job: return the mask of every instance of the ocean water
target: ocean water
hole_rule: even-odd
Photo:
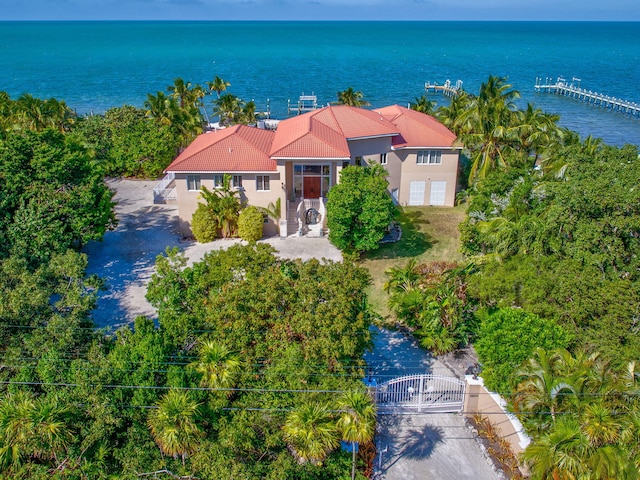
[[[300,94],[316,94],[321,105],[337,100],[337,92],[350,87],[361,91],[374,108],[396,103],[403,105],[424,94],[424,83],[462,80],[465,89],[475,94],[489,75],[504,76],[521,94],[520,107],[532,102],[544,111],[560,114],[562,125],[577,131],[581,136],[594,135],[613,145],[640,144],[640,119],[584,104],[569,98],[534,92],[535,77],[580,77],[582,87],[640,104],[640,23],[636,22],[195,22],[0,22],[0,88],[15,98],[25,92],[41,98],[55,97],[64,100],[79,113],[100,113],[113,106],[128,104],[142,107],[148,93],[163,91],[178,77],[201,85],[218,75],[232,84],[228,91],[247,101],[254,100],[259,111],[271,110],[271,117],[286,118],[288,99],[295,103]],[[443,104],[449,99],[433,94],[429,97]]]

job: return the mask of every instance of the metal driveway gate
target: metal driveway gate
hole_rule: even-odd
[[[380,414],[402,413],[441,412],[455,412],[462,411],[464,403],[464,397],[466,382],[454,377],[449,377],[427,374],[409,375],[396,378],[371,388]]]

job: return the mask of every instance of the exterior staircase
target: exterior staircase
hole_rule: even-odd
[[[175,173],[169,173],[153,188],[154,204],[177,204],[177,198],[175,184]]]

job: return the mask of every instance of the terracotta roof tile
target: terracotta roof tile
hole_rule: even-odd
[[[396,126],[401,133],[400,135],[394,138],[392,143],[394,148],[447,147],[453,147],[456,140],[457,136],[445,126],[433,117],[429,115],[397,105],[388,106],[375,111],[384,117]]]
[[[215,172],[276,171],[276,161],[269,156],[269,152],[275,133],[271,131],[242,125],[237,125],[221,130],[200,134],[164,171],[185,172]]]
[[[347,140],[359,138],[397,135],[398,128],[379,114],[372,111],[359,108],[341,105],[342,106],[329,106],[295,117],[280,122],[272,147],[271,156],[278,158],[350,158],[350,153]]]

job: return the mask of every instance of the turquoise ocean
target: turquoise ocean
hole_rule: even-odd
[[[165,90],[178,77],[201,85],[218,75],[232,84],[228,91],[247,101],[254,100],[259,111],[270,109],[272,118],[287,118],[287,101],[297,102],[299,94],[315,94],[321,106],[336,100],[337,92],[351,87],[362,92],[373,107],[407,103],[424,94],[424,82],[463,81],[463,87],[474,94],[489,75],[505,76],[521,96],[519,107],[530,102],[545,111],[560,114],[562,125],[577,131],[581,136],[594,135],[613,145],[640,144],[640,120],[568,98],[533,92],[536,78],[580,78],[581,87],[640,104],[640,23],[636,22],[292,22],[173,21],[133,22],[0,22],[0,88],[15,98],[25,92],[41,98],[54,97],[63,100],[79,113],[101,113],[111,107],[129,104],[142,107],[147,94]],[[430,98],[444,104],[449,99],[431,94]]]

